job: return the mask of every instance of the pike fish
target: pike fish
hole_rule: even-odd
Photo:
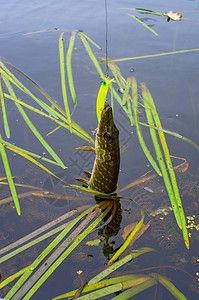
[[[89,179],[88,180],[81,178],[76,178],[76,180],[80,181],[87,185],[88,188],[101,192],[109,194],[114,192],[117,188],[117,184],[119,172],[120,162],[119,136],[119,132],[113,121],[112,108],[107,104],[106,104],[101,114],[101,117],[98,125],[95,142],[95,149],[91,147],[81,147],[76,149],[95,151],[96,156],[93,168],[92,173],[86,171],[85,173]]]

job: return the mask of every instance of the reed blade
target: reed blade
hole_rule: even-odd
[[[85,211],[80,215],[78,217],[71,221],[69,225],[52,241],[47,247],[37,258],[30,266],[30,267],[22,276],[11,289],[7,294],[5,298],[10,299],[14,294],[18,293],[17,292],[28,278],[31,276],[33,271],[46,257],[58,244],[79,221],[86,215],[92,212],[95,208],[99,207],[99,205],[97,203],[96,205],[90,208]],[[19,299],[21,298],[16,298]]]
[[[160,140],[162,145],[162,149],[163,149],[166,162],[170,177],[170,180],[165,178],[166,180],[165,185],[167,184],[168,186],[168,180],[171,181],[172,187],[168,189],[173,191],[174,197],[173,196],[169,199],[172,201],[172,206],[178,225],[182,231],[183,236],[186,247],[189,249],[189,241],[188,232],[186,226],[186,220],[179,191],[177,182],[170,155],[165,136],[163,131],[158,131]],[[149,91],[143,83],[142,88],[143,92],[144,91],[146,102],[145,100],[145,104],[149,107],[146,110],[146,112],[150,113],[150,109],[153,116],[156,127],[163,129],[156,109],[156,108],[151,95]],[[150,128],[151,131],[156,131],[152,128]],[[150,124],[154,126],[153,122],[148,124]],[[159,163],[162,163],[163,159],[162,161]],[[166,167],[164,167],[165,169],[166,171]],[[149,106],[148,104],[149,101]]]
[[[176,299],[181,300],[187,300],[187,299],[173,284],[165,277],[159,274],[154,273],[150,274],[150,275],[162,284]]]
[[[132,253],[127,255],[116,262],[109,266],[104,270],[100,273],[94,277],[88,282],[88,286],[89,286],[98,282],[105,278],[105,277],[109,275],[117,269],[119,268],[128,262],[136,257],[137,257],[145,253],[152,252],[150,251],[155,251],[153,248],[145,247],[141,248],[139,248],[139,249]]]
[[[93,213],[88,216],[82,223],[82,227],[81,228],[81,224],[80,224],[78,228],[77,228],[77,234],[75,233],[72,239],[73,242],[70,247],[66,249],[63,254],[61,254],[57,260],[55,256],[56,260],[51,266],[51,263],[52,262],[48,262],[47,267],[49,267],[49,268],[39,280],[38,281],[38,276],[35,276],[35,281],[37,281],[34,285],[25,296],[23,299],[26,300],[30,299],[32,296],[38,289],[55,270],[63,261],[73,250],[101,221],[107,214],[110,211],[111,207],[107,207],[105,211],[101,213],[93,223],[86,228],[83,233],[79,235],[79,233],[78,229],[80,226],[80,232],[86,225],[86,224],[90,222],[99,212],[99,207],[98,209],[96,208]],[[19,291],[19,294],[14,296],[12,300],[16,300],[18,299],[27,292],[27,290],[31,287],[34,282],[32,278],[27,284],[27,289],[24,288],[26,287],[22,287],[22,292]],[[71,242],[71,238],[69,236],[69,242]],[[61,251],[65,250],[63,249],[61,248]],[[39,274],[39,269],[35,274],[38,272]],[[83,224],[84,222],[85,224],[84,226]]]
[[[96,57],[93,52],[88,43],[87,40],[83,34],[82,36],[82,32],[78,32],[79,35],[86,50],[98,72],[101,78],[105,78],[105,75],[102,70],[97,59],[96,58]]]
[[[3,163],[7,178],[9,185],[9,186],[12,196],[15,206],[16,210],[19,216],[21,213],[21,211],[19,202],[15,186],[12,176],[8,160],[4,146],[1,142],[0,145],[0,151]],[[0,135],[0,140],[1,138],[1,133]]]
[[[5,97],[15,102],[42,116],[48,118],[52,121],[60,125],[60,127],[63,127],[68,129],[69,131],[68,121],[66,118],[66,117],[59,113],[54,110],[53,111],[57,117],[57,118],[52,117],[52,116],[45,113],[25,103],[17,98],[5,93],[4,92]],[[70,121],[72,121],[73,133],[90,143],[94,144],[94,141],[86,131],[85,131],[77,124],[72,120]],[[60,118],[63,122],[57,119]]]
[[[149,30],[154,34],[157,36],[159,35],[150,27],[141,20],[135,16],[129,13],[126,14],[128,15],[136,20]]]
[[[65,110],[69,126],[70,131],[72,134],[71,118],[70,113],[67,96],[66,86],[65,77],[66,79],[65,72],[65,64],[64,53],[63,36],[64,32],[63,31],[60,35],[59,40],[59,49],[60,65],[61,83],[62,89],[63,103],[64,101]]]
[[[133,105],[134,117],[136,130],[138,138],[140,145],[141,146],[144,153],[147,158],[152,166],[159,176],[162,176],[161,172],[159,168],[154,160],[147,147],[143,138],[139,124],[138,113],[138,106],[137,91],[137,87],[136,78],[134,81],[134,84],[132,84],[132,89]]]
[[[2,78],[0,74],[0,102],[2,113],[4,128],[5,133],[7,138],[10,138],[10,130],[8,121],[7,112],[6,108],[4,95],[2,83]]]
[[[159,128],[155,126],[151,126],[151,125],[140,122],[139,123],[139,124],[146,127],[150,127],[155,129],[159,131],[161,131],[168,134],[180,139],[185,140],[183,141],[187,142],[197,149],[199,150],[199,145],[194,142],[191,140],[178,133],[176,133],[172,131],[161,128]]]
[[[59,165],[56,161],[54,161],[49,159],[42,156],[26,150],[10,143],[2,139],[0,139],[0,143],[4,145],[4,146],[8,148],[9,147],[17,151],[22,152],[25,154],[38,158],[40,160],[42,160],[52,164],[60,166]],[[66,166],[65,168],[67,168]]]
[[[74,107],[73,112],[75,109],[77,100],[76,98],[76,94],[74,84],[72,72],[72,67],[71,63],[72,57],[72,53],[74,45],[76,33],[74,30],[71,35],[71,36],[70,40],[66,57],[66,65],[68,77],[68,81],[70,90],[74,105]]]
[[[103,60],[99,62],[101,63],[104,63],[109,62],[107,63],[114,62],[118,62],[131,60],[147,58],[157,57],[169,55],[184,53],[195,52],[195,51],[199,51],[199,48],[193,48],[195,49],[190,49],[174,51],[167,52],[154,54],[148,55],[139,56],[135,57],[131,57],[116,59],[110,59],[106,61],[107,60]]]
[[[102,48],[92,39],[85,33],[82,31],[78,30],[78,34],[79,33],[84,37],[96,47],[100,50],[102,50]]]
[[[56,153],[54,151],[48,144],[44,139],[36,128],[30,120],[26,113],[21,106],[17,103],[15,103],[19,111],[26,123],[30,129],[34,134],[40,142],[50,154],[55,160],[59,165],[60,167],[65,168],[64,164],[63,163]],[[8,78],[3,77],[3,79],[7,87],[9,92],[12,97],[17,98],[13,89],[10,83],[7,79]]]
[[[131,233],[130,233],[125,241],[119,249],[110,260],[108,263],[108,265],[112,264],[112,263],[118,259],[118,258],[125,250],[129,245],[135,236],[139,231],[142,226],[144,219],[144,212],[142,208],[141,210],[141,214],[142,218],[141,219]]]
[[[151,278],[140,284],[136,286],[131,288],[124,292],[120,295],[113,297],[112,300],[121,300],[130,299],[137,294],[140,293],[145,290],[153,286],[157,283],[155,279],[153,278]]]
[[[11,145],[11,147],[9,146],[7,146],[8,149],[12,151],[25,158],[31,162],[45,171],[49,174],[53,176],[64,183],[65,182],[61,180],[63,179],[61,179],[48,169],[40,163],[30,156],[22,151],[14,149]]]
[[[2,67],[1,72],[2,76],[8,80],[9,82],[13,84],[22,91],[29,96],[39,105],[47,112],[51,115],[56,118],[56,116],[52,111],[50,107],[40,99],[33,94],[25,85],[20,82],[14,74],[12,74],[10,70],[3,64],[1,60],[0,61],[0,66]]]
[[[101,288],[112,285],[118,283],[122,283],[123,288],[127,288],[128,285],[132,286],[137,285],[151,278],[150,276],[140,275],[142,274],[138,274],[136,275],[133,274],[129,275],[125,275],[111,278],[107,279],[104,280],[92,285],[85,285],[85,286],[82,291],[82,293],[84,293]],[[65,299],[66,297],[70,297],[75,295],[78,290],[77,289],[56,297],[51,300]]]
[[[127,101],[127,98],[129,98],[129,93],[131,85],[131,78],[129,77],[128,76],[124,90],[123,98],[122,101],[122,105],[125,105]]]

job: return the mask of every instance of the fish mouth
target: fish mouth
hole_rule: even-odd
[[[106,104],[101,114],[101,116],[98,127],[98,132],[99,134],[106,131],[109,131],[109,128],[112,128],[114,124],[113,120],[112,109],[108,104]]]

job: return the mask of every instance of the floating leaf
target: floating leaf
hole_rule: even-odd
[[[85,243],[86,245],[91,246],[99,246],[100,242],[101,242],[100,239],[94,239],[96,240],[89,241]]]
[[[169,11],[168,13],[163,13],[163,15],[168,17],[169,19],[168,18],[168,22],[170,18],[171,19],[175,21],[177,20],[181,20],[182,18],[182,14],[181,14],[178,12]]]
[[[179,165],[174,167],[174,169],[180,172],[186,172],[188,170],[189,166],[189,164],[185,158],[184,161],[185,159],[184,163],[183,163]]]
[[[132,246],[137,239],[141,236],[142,236],[145,231],[149,228],[150,224],[150,223],[145,224],[147,225],[143,224],[142,225],[140,229],[135,235],[133,239],[130,243],[129,246]],[[129,235],[135,228],[137,226],[137,222],[133,222],[135,223],[132,223],[126,226],[123,230],[123,232],[124,232],[122,236],[125,241]]]

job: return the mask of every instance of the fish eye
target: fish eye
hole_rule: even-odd
[[[106,86],[107,82],[106,84],[106,80],[105,79],[102,83],[103,86]]]
[[[111,141],[112,137],[110,133],[108,132],[107,131],[104,135],[104,136],[107,141]]]

